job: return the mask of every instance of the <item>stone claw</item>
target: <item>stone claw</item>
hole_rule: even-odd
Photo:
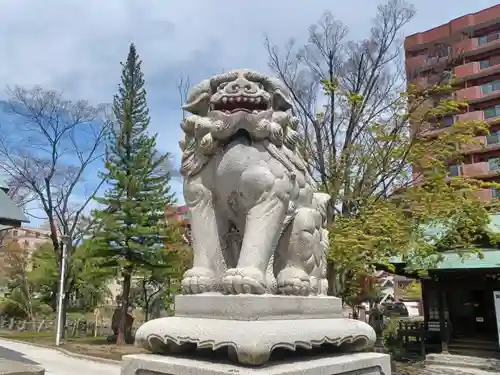
[[[222,281],[225,294],[264,294],[266,291],[266,286],[263,273],[256,268],[235,268],[231,269],[228,269],[225,274]]]
[[[287,267],[278,274],[277,281],[278,294],[290,295],[305,296],[309,295],[311,292],[310,278],[305,271],[295,267]]]
[[[194,267],[185,272],[181,284],[181,290],[182,294],[197,294],[214,291],[215,289],[215,276],[214,272],[207,268],[199,267]]]

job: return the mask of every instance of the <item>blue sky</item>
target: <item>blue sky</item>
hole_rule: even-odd
[[[386,2],[377,0],[352,0],[348,1],[322,0],[259,0],[245,1],[223,0],[212,1],[200,0],[171,1],[163,0],[43,0],[1,0],[0,5],[0,43],[3,47],[2,60],[0,64],[0,83],[8,85],[18,84],[28,86],[38,84],[49,89],[62,90],[69,99],[85,99],[95,103],[111,101],[120,77],[120,61],[125,60],[129,42],[134,42],[143,61],[143,70],[146,78],[153,131],[159,132],[159,149],[171,152],[178,164],[179,156],[177,143],[180,137],[179,121],[181,116],[176,83],[181,76],[189,76],[193,83],[210,75],[234,68],[250,68],[268,72],[266,51],[263,46],[263,34],[267,33],[274,44],[284,45],[291,36],[303,41],[307,36],[307,28],[319,19],[326,9],[349,27],[349,39],[358,39],[368,36],[371,20],[378,4]],[[474,12],[497,4],[497,0],[455,0],[446,7],[444,0],[414,0],[418,14],[404,30],[404,36],[431,28],[467,13]],[[174,182],[174,190],[180,193],[180,182]]]

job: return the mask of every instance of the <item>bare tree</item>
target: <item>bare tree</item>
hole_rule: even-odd
[[[292,97],[294,115],[298,117],[303,150],[311,174],[320,188],[332,196],[330,220],[353,218],[369,204],[392,197],[412,184],[412,164],[416,162],[414,144],[434,150],[432,142],[422,146],[420,132],[411,128],[419,121],[409,121],[410,116],[418,115],[421,123],[429,125],[428,117],[437,113],[423,103],[431,97],[421,90],[417,99],[408,100],[406,83],[402,52],[401,30],[415,15],[414,7],[403,0],[390,0],[385,4],[379,6],[368,38],[360,41],[347,41],[348,29],[329,12],[325,12],[318,23],[309,28],[308,41],[304,46],[298,46],[293,39],[283,48],[276,47],[266,36],[265,43],[269,58],[269,67],[288,88]],[[339,280],[334,271],[335,265],[331,261],[329,273],[331,293],[336,294]],[[444,59],[439,68],[442,74],[451,61]],[[350,277],[344,267],[340,267],[342,274],[339,279]],[[444,112],[445,102],[439,109]],[[456,150],[456,143],[451,146]]]
[[[369,39],[355,42],[346,41],[348,28],[326,11],[317,24],[309,27],[309,39],[305,46],[298,48],[293,40],[286,47],[283,53],[266,38],[265,43],[269,56],[269,66],[286,85],[290,91],[294,102],[294,113],[301,121],[304,151],[312,174],[326,191],[333,196],[334,209],[347,216],[353,210],[359,197],[377,191],[384,194],[390,186],[394,159],[390,157],[392,150],[384,143],[373,138],[373,132],[367,130],[375,124],[382,123],[388,133],[406,135],[408,131],[407,121],[395,121],[401,112],[402,104],[399,93],[404,83],[401,54],[401,41],[398,37],[403,26],[411,20],[414,14],[413,7],[401,0],[391,0],[385,5],[379,6]],[[371,154],[370,162],[366,163],[366,154]]]
[[[189,77],[181,77],[176,85],[179,96],[180,103],[181,107],[182,107],[186,100],[188,95],[188,91],[189,91],[191,85],[191,81]],[[182,116],[184,121],[186,116],[186,112],[183,108],[182,112]]]
[[[50,237],[60,270],[62,259],[62,246],[67,246],[68,259],[73,254],[74,249],[84,230],[81,220],[90,202],[104,181],[98,177],[95,169],[104,157],[106,135],[111,123],[109,113],[105,105],[93,106],[85,101],[72,102],[64,99],[61,93],[45,90],[39,87],[29,89],[14,87],[7,90],[9,100],[3,105],[7,121],[0,125],[0,168],[17,186],[25,200],[34,202],[27,209],[28,214],[37,218],[47,220],[50,227]],[[68,296],[74,285],[74,281],[70,268],[66,275],[66,305]]]

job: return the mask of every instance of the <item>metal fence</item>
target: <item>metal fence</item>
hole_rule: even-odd
[[[112,334],[111,320],[102,321],[90,320],[81,318],[83,319],[68,319],[66,322],[66,332],[69,337],[98,336],[107,336]],[[57,323],[55,319],[42,319],[31,321],[0,316],[0,329],[21,332],[31,332],[35,333],[46,332],[55,332],[56,330]],[[133,332],[143,323],[138,321],[133,323],[132,332]]]

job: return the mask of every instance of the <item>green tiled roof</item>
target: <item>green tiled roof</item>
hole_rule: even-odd
[[[500,249],[483,248],[481,251],[482,259],[473,251],[468,252],[464,251],[460,253],[451,250],[439,254],[440,260],[433,269],[443,270],[448,269],[455,269],[500,268]],[[445,226],[439,225],[432,225],[434,226],[429,226],[424,229],[424,236],[428,237],[430,243],[436,237],[440,238],[446,234],[446,230]],[[487,227],[488,230],[494,233],[500,233],[500,214],[490,214],[490,222]],[[389,258],[390,263],[395,264],[399,264],[404,263],[404,260],[399,256]],[[436,264],[430,258],[430,264]]]
[[[456,252],[451,251],[440,253],[441,260],[434,269],[440,270],[465,269],[495,268],[500,268],[500,249],[493,249],[483,248],[481,251],[481,258],[475,253],[471,252],[467,254],[459,254]]]

